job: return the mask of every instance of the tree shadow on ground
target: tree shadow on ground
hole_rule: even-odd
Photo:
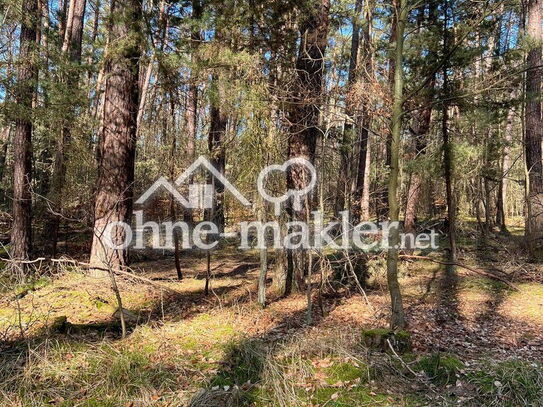
[[[273,328],[260,335],[244,339],[231,345],[224,358],[220,363],[221,369],[207,381],[207,387],[203,389],[193,397],[188,405],[190,407],[239,407],[253,405],[256,399],[255,386],[262,378],[267,361],[274,356],[279,348],[292,340],[294,336],[299,334],[305,330],[318,325],[323,319],[322,315],[313,312],[312,318],[313,322],[310,326],[304,323],[307,315],[307,307],[287,315]]]
[[[83,323],[72,323],[64,316],[55,319],[32,334],[10,340],[0,341],[0,364],[4,372],[23,370],[30,360],[32,350],[37,348],[53,340],[68,342],[91,344],[98,344],[105,340],[114,341],[122,338],[122,332],[120,320],[114,317],[103,321]],[[177,321],[190,318],[209,311],[217,307],[237,302],[239,303],[248,301],[247,290],[241,290],[243,282],[235,284],[213,288],[208,296],[204,296],[204,286],[195,291],[177,292],[170,290],[164,290],[157,296],[151,308],[127,309],[127,336],[131,335],[137,327],[144,325],[151,325],[168,321]],[[227,301],[223,299],[229,297]]]

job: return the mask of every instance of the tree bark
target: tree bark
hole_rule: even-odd
[[[356,223],[361,220],[367,220],[369,217],[369,166],[371,158],[369,154],[369,129],[371,125],[370,109],[366,97],[360,102],[360,115],[357,132],[358,134],[357,141],[359,149],[359,155],[357,165],[357,172],[354,196],[354,201],[353,222]],[[365,24],[363,28],[363,57],[365,61],[365,69],[364,76],[361,80],[373,81],[373,64],[371,38],[372,15],[373,7],[373,1],[369,1],[366,5],[365,18]]]
[[[188,89],[185,112],[184,111],[185,126],[187,138],[187,155],[191,163],[196,159],[196,145],[198,118],[197,114],[198,104],[198,87],[196,75],[194,72],[194,67],[197,63],[198,59],[196,55],[197,49],[201,40],[201,34],[198,28],[194,28],[191,32],[191,62],[193,66],[191,72],[189,80]],[[197,22],[201,19],[202,7],[199,0],[193,0],[192,5],[192,21]],[[190,224],[193,222],[193,214],[191,208],[185,208],[184,213],[184,220]],[[192,175],[187,182],[192,183]]]
[[[126,235],[125,229],[121,227],[113,227],[109,236],[105,235],[107,225],[114,222],[125,222],[130,224],[132,212],[135,150],[136,144],[136,128],[138,105],[138,82],[141,36],[142,3],[138,0],[112,0],[111,9],[113,23],[110,34],[110,48],[106,57],[106,85],[102,133],[100,138],[97,189],[93,243],[91,250],[90,262],[92,266],[104,268],[124,268],[128,263],[128,249],[120,247],[111,247],[106,240],[110,236],[113,245],[123,245]]]
[[[528,172],[528,200],[527,204],[528,212],[526,222],[526,234],[531,252],[534,258],[539,259],[543,258],[543,157],[542,152],[543,130],[543,123],[541,103],[541,78],[543,74],[542,61],[542,50],[543,32],[541,24],[542,19],[541,0],[529,0],[528,5],[528,19],[526,27],[528,37],[531,42],[532,47],[528,53],[527,58],[525,115],[525,146],[526,164]]]
[[[411,174],[411,178],[408,189],[404,222],[404,229],[406,233],[416,233],[416,218],[421,189],[422,181],[421,172],[416,169]],[[426,106],[422,107],[413,124],[410,130],[414,138],[415,150],[415,158],[419,157],[425,154],[426,150],[426,142],[425,138],[429,130],[430,126],[432,109],[429,105],[431,100],[425,98],[424,102]],[[433,88],[433,81],[431,86]]]
[[[436,74],[432,73],[431,78],[424,87],[422,96],[419,103],[418,112],[414,117],[410,131],[414,141],[414,149],[415,159],[423,156],[426,152],[427,143],[426,138],[430,129],[432,114],[432,105],[434,90],[436,79]],[[419,204],[422,181],[422,172],[417,167],[412,171],[407,196],[404,223],[404,231],[407,233],[415,233],[416,229],[417,209]],[[430,27],[437,25],[437,10],[436,3],[431,2],[429,9],[429,14],[427,24]],[[420,34],[423,25],[425,21],[425,15],[424,10],[426,6],[420,6],[417,18],[417,34]],[[427,68],[423,67],[421,74],[426,78],[428,75]],[[436,54],[436,49],[430,51],[430,55]],[[433,69],[432,64],[430,64],[430,69]]]
[[[214,87],[217,96],[211,101],[210,114],[210,127],[208,137],[208,147],[210,155],[210,162],[221,174],[225,174],[226,156],[224,141],[227,127],[228,119],[220,105],[221,95],[219,79],[218,75],[213,75],[212,82],[212,87]],[[216,179],[213,181],[214,189],[214,194],[213,207],[211,221],[217,225],[220,234],[224,231],[225,224],[224,201],[224,194],[225,190],[223,183]]]
[[[347,97],[345,114],[348,118],[345,122],[342,141],[340,147],[340,167],[337,190],[335,216],[339,218],[339,213],[345,209],[345,203],[348,198],[347,194],[349,157],[350,158],[352,151],[352,146],[354,139],[353,135],[356,121],[354,95],[352,95],[353,87],[358,75],[357,69],[358,55],[359,50],[360,28],[358,23],[362,9],[363,0],[356,0],[355,5],[354,16],[352,20],[352,31],[351,48],[348,73],[347,86]]]
[[[313,1],[300,27],[301,40],[296,64],[297,80],[292,98],[292,105],[288,113],[290,125],[289,133],[288,154],[289,158],[301,157],[313,163],[315,156],[316,143],[320,134],[319,123],[319,108],[321,103],[324,60],[327,42],[329,25],[329,12],[330,4],[329,0]],[[285,291],[285,295],[291,294],[295,275],[298,282],[303,281],[303,277],[307,263],[304,254],[298,251],[289,250],[287,254],[287,277]],[[291,190],[304,188],[310,180],[308,171],[304,165],[292,165],[287,170],[287,188]],[[300,220],[307,220],[307,215],[310,211],[310,197],[306,195],[301,210],[295,210],[290,202],[287,208],[288,216],[291,221]]]
[[[507,231],[506,219],[507,215],[506,207],[508,187],[509,182],[508,178],[511,165],[510,145],[513,137],[513,129],[514,111],[511,107],[508,112],[504,138],[505,144],[503,148],[501,168],[502,172],[502,176],[500,178],[498,191],[497,204],[496,223],[502,232],[506,233]]]
[[[11,125],[7,125],[1,130],[0,143],[0,183],[2,182],[5,170],[7,158],[7,152],[10,139],[11,131]]]
[[[443,65],[442,114],[443,159],[444,172],[446,191],[449,250],[449,263],[454,264],[456,261],[456,201],[453,188],[453,169],[454,161],[452,145],[450,138],[448,125],[449,105],[447,101],[449,97],[449,78],[448,73],[449,65],[447,60]],[[449,43],[448,20],[447,16],[448,10],[444,10],[445,16],[443,28],[443,54],[448,56],[449,50]],[[452,274],[456,268],[452,265],[447,268],[448,274]]]
[[[36,46],[39,17],[39,6],[37,0],[30,0],[22,3],[22,21],[20,35],[19,66],[17,72],[17,83],[15,91],[15,99],[21,111],[16,118],[13,140],[14,170],[13,177],[13,220],[11,236],[11,255],[13,259],[20,260],[28,259],[31,248],[31,198],[32,164],[33,98],[35,93],[38,71],[33,55]]]
[[[399,182],[399,163],[400,141],[403,116],[403,87],[404,83],[403,70],[403,57],[404,33],[408,12],[406,0],[396,0],[394,9],[396,26],[395,32],[396,36],[395,43],[394,61],[396,67],[394,75],[391,144],[391,151],[390,171],[388,185],[388,196],[389,218],[391,222],[399,222],[398,186]],[[387,277],[388,287],[391,299],[391,319],[390,324],[392,329],[403,329],[406,324],[403,307],[402,296],[398,280],[398,256],[400,240],[399,227],[393,227],[390,232],[387,260]]]

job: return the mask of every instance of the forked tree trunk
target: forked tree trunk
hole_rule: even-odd
[[[56,256],[58,235],[62,211],[62,193],[66,180],[66,157],[71,141],[71,125],[75,119],[73,106],[69,111],[64,124],[61,129],[60,136],[57,141],[51,186],[48,198],[54,212],[49,214],[44,231],[45,243],[46,241],[47,249],[52,258]],[[77,93],[79,78],[78,68],[72,65],[81,65],[83,28],[86,4],[86,0],[72,0],[70,3],[66,28],[65,35],[62,47],[62,53],[67,56],[68,60],[71,64],[66,71],[63,80],[66,84],[66,89],[70,92]],[[77,101],[77,95],[72,95]]]
[[[15,90],[15,100],[21,110],[16,118],[13,140],[13,158],[14,162],[13,185],[13,220],[11,236],[11,256],[17,260],[28,259],[31,248],[31,206],[32,156],[32,132],[33,128],[32,117],[33,111],[32,107],[38,73],[33,54],[35,49],[37,37],[37,28],[39,20],[38,8],[38,0],[29,0],[22,3],[22,21],[20,33],[19,64],[17,72],[17,86]]]
[[[391,157],[388,190],[389,218],[391,222],[399,222],[399,204],[398,197],[400,140],[403,116],[403,87],[404,83],[403,70],[403,57],[404,33],[408,12],[406,0],[396,0],[394,10],[396,27],[394,31],[396,35],[395,42],[394,62],[396,67],[394,75],[391,144]],[[406,324],[403,307],[402,296],[398,280],[398,257],[400,238],[398,227],[393,227],[390,232],[387,260],[387,277],[388,287],[391,299],[391,317],[390,324],[392,329],[403,329]]]
[[[106,268],[122,268],[128,264],[128,250],[120,246],[112,248],[107,240],[108,236],[114,245],[122,245],[125,241],[126,233],[123,227],[113,227],[109,236],[105,235],[107,225],[116,222],[125,222],[130,224],[132,212],[135,150],[136,144],[136,126],[138,106],[138,70],[140,57],[142,6],[140,0],[112,0],[111,9],[113,23],[110,34],[110,41],[106,64],[106,84],[103,123],[99,146],[100,152],[95,209],[94,233],[90,259],[91,266]]]
[[[288,158],[301,157],[309,161],[314,162],[316,143],[320,133],[318,126],[319,122],[319,109],[321,104],[324,57],[327,43],[329,24],[329,12],[330,4],[329,0],[321,0],[310,3],[311,10],[307,10],[307,16],[300,25],[301,40],[296,64],[297,76],[297,81],[292,99],[292,106],[288,113],[290,128],[288,151]],[[287,254],[287,274],[285,288],[285,296],[291,293],[295,275],[297,281],[302,282],[307,264],[304,253],[297,251],[289,250]],[[310,182],[308,169],[301,165],[292,165],[287,170],[287,187],[290,190],[302,189]],[[310,211],[309,207],[311,200],[310,196],[306,195],[301,210],[295,210],[290,202],[288,209],[289,220],[307,220],[307,215]]]
[[[534,258],[543,259],[543,157],[542,152],[543,130],[543,123],[541,103],[541,78],[543,74],[542,62],[542,50],[543,32],[541,23],[542,19],[541,0],[529,0],[528,5],[528,19],[526,29],[532,45],[527,57],[526,88],[525,123],[525,143],[526,165],[528,172],[528,200],[527,204],[528,210],[526,222],[526,233],[528,244]]]

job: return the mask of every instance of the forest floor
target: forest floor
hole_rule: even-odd
[[[482,243],[466,232],[461,236],[459,261],[471,269],[497,275],[511,284],[459,267],[455,279],[448,278],[442,265],[425,259],[402,262],[401,281],[413,350],[401,355],[368,349],[362,346],[362,330],[387,327],[389,300],[385,285],[366,291],[369,303],[358,293],[325,296],[322,308],[315,306],[313,324],[306,325],[307,299],[304,292],[285,298],[272,297],[264,310],[256,304],[258,254],[227,249],[213,253],[211,294],[203,296],[206,257],[194,256],[183,258],[184,279],[178,282],[171,258],[135,264],[135,268],[159,285],[152,285],[140,280],[119,278],[118,282],[129,321],[128,337],[121,339],[114,296],[107,280],[92,278],[75,268],[3,289],[0,306],[0,406],[216,406],[434,406],[441,405],[482,406],[543,406],[543,369],[539,362],[543,359],[543,268],[526,262],[516,242],[523,231],[513,228],[511,237],[495,236]],[[374,270],[383,269],[384,258],[372,261]],[[443,253],[433,254],[439,260]]]

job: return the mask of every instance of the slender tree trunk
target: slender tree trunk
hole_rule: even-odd
[[[7,153],[10,139],[11,131],[11,125],[6,125],[2,130],[0,134],[0,183],[2,182],[5,170],[7,158]]]
[[[184,115],[187,140],[187,155],[191,163],[196,159],[196,145],[198,118],[197,114],[198,104],[198,87],[196,75],[194,72],[194,66],[199,62],[196,54],[201,38],[201,34],[198,28],[194,28],[191,32],[191,64],[193,65],[189,80],[186,104]],[[201,17],[202,12],[202,8],[199,0],[193,0],[192,5],[192,18],[193,22],[198,23]],[[190,224],[193,222],[193,214],[191,208],[185,208],[184,215],[184,220]],[[188,182],[191,183],[193,179],[189,179]]]
[[[59,35],[62,40],[65,36],[66,28],[67,15],[68,11],[69,3],[72,0],[59,0],[58,11],[59,15],[58,20],[59,18]]]
[[[424,89],[424,92],[418,106],[419,110],[414,116],[410,132],[414,140],[414,149],[415,159],[419,158],[425,155],[427,146],[426,138],[430,129],[432,114],[432,105],[434,90],[436,79],[436,74],[434,72]],[[404,231],[407,233],[415,233],[416,229],[417,209],[418,209],[421,192],[422,180],[422,172],[417,167],[412,171],[407,196],[404,223]],[[431,2],[429,8],[429,15],[427,21],[425,18],[425,5],[420,7],[417,17],[417,35],[421,35],[421,30],[425,22],[430,27],[437,25],[437,8],[435,2]],[[426,67],[423,67],[421,72],[424,77],[428,75]],[[433,69],[432,62],[429,69]],[[437,50],[433,50],[435,54]]]
[[[217,97],[211,101],[210,114],[210,127],[208,137],[208,147],[212,164],[221,174],[225,174],[226,156],[224,142],[227,127],[228,119],[220,105],[221,93],[219,79],[217,75],[213,75],[212,81],[212,85],[215,89]],[[225,189],[223,183],[216,179],[214,183],[215,189],[214,188],[213,214],[211,221],[217,225],[220,233],[224,232],[225,224],[224,201],[224,195]]]
[[[542,62],[542,46],[543,38],[541,0],[528,0],[528,18],[526,29],[532,45],[527,57],[526,88],[525,119],[525,146],[526,164],[528,172],[528,215],[526,221],[526,233],[530,249],[534,258],[541,260],[543,256],[543,159],[542,151],[543,129],[541,86],[543,73]]]
[[[16,118],[13,140],[14,170],[13,177],[13,220],[11,236],[11,255],[14,259],[21,260],[28,259],[31,248],[31,214],[32,150],[32,134],[33,128],[32,117],[33,111],[32,107],[36,86],[38,71],[33,54],[37,43],[37,29],[39,21],[38,6],[38,0],[30,0],[22,3],[22,21],[20,33],[19,64],[17,72],[17,87],[15,91],[15,99],[21,111]]]
[[[138,109],[138,70],[140,57],[142,6],[140,0],[113,0],[111,5],[112,21],[110,48],[106,57],[106,84],[103,125],[99,148],[100,152],[95,209],[94,233],[90,261],[93,266],[121,268],[128,264],[128,250],[120,246],[125,242],[126,232],[123,227],[118,226],[111,228],[109,236],[105,236],[107,225],[116,222],[131,222],[132,210],[137,113]],[[128,40],[121,43],[117,41],[120,37]],[[115,248],[108,244],[109,237]]]
[[[150,56],[140,88],[140,94],[137,118],[137,130],[139,131],[141,127],[141,123],[147,102],[149,89],[155,61],[157,44],[153,43],[153,49]],[[166,1],[162,0],[160,4],[158,23],[160,34],[160,42],[158,45],[159,50],[162,51],[167,42],[168,22],[168,13]]]
[[[505,137],[504,135],[505,144],[503,148],[502,161],[501,170],[502,168],[502,175],[500,178],[497,203],[496,223],[502,232],[507,232],[506,218],[507,216],[506,205],[509,180],[508,179],[511,163],[510,146],[513,136],[513,130],[514,110],[511,108],[508,113],[505,129]]]
[[[422,183],[422,173],[416,169],[411,174],[411,179],[408,187],[404,224],[404,229],[406,233],[415,233],[416,229],[416,218]],[[430,127],[432,109],[429,105],[432,101],[426,98],[423,103],[427,106],[421,108],[421,110],[415,118],[413,125],[410,130],[414,138],[415,150],[414,152],[416,157],[424,155],[426,151],[426,137]],[[433,82],[431,86],[433,87]]]
[[[358,23],[362,9],[363,0],[356,0],[355,5],[354,16],[352,22],[352,31],[351,48],[347,84],[347,93],[348,91],[345,114],[348,118],[344,126],[342,142],[340,148],[340,158],[341,158],[337,192],[335,214],[339,218],[339,213],[345,209],[345,202],[348,196],[346,196],[349,189],[347,188],[348,182],[348,175],[349,157],[351,156],[352,146],[354,139],[353,135],[355,127],[356,119],[354,97],[352,94],[354,84],[358,75],[357,69],[358,55],[359,50],[360,28]]]
[[[170,131],[171,133],[170,158],[169,156],[170,164],[170,179],[173,180],[177,177],[176,173],[177,169],[176,160],[178,151],[177,146],[177,132],[174,95],[172,91],[169,92],[171,127]],[[178,231],[176,227],[173,232],[174,250],[174,262],[178,279],[179,280],[183,280],[183,275],[181,267],[180,254],[180,244]],[[177,204],[175,199],[172,195],[170,198],[170,214],[173,223],[177,222]],[[163,118],[163,139],[168,140],[168,121],[166,117]]]
[[[404,83],[403,70],[403,57],[404,33],[408,12],[406,0],[396,0],[394,10],[396,16],[395,43],[395,68],[393,89],[394,91],[392,117],[390,175],[389,173],[388,192],[389,216],[391,222],[399,222],[399,205],[398,198],[400,141],[403,117],[403,87]],[[387,260],[387,279],[391,302],[391,329],[403,329],[406,324],[403,307],[402,296],[398,280],[398,256],[400,240],[399,227],[395,226],[390,232],[389,245]]]
[[[367,97],[360,102],[360,117],[358,121],[358,127],[357,131],[358,135],[357,140],[359,155],[357,163],[357,171],[354,195],[353,222],[356,223],[361,220],[367,220],[369,217],[369,173],[371,157],[369,153],[369,131],[371,124],[370,110]],[[368,1],[365,7],[365,24],[363,28],[363,54],[365,71],[361,80],[365,80],[368,82],[373,82],[373,64],[371,38],[372,15],[373,7],[373,1]]]
[[[396,59],[395,53],[398,25],[397,21],[398,17],[397,13],[392,13],[391,20],[390,48],[392,51],[388,60],[388,77],[390,85],[394,84],[395,79]],[[379,192],[379,193],[376,211],[378,219],[384,219],[389,212],[389,193],[386,188]],[[391,150],[392,148],[392,136],[391,132],[388,132],[385,141],[385,171],[389,171],[391,166],[392,154]],[[392,0],[392,3],[397,10],[398,8],[399,0]]]
[[[321,103],[324,57],[327,43],[329,23],[329,0],[321,0],[310,3],[311,10],[307,10],[307,15],[300,25],[301,40],[296,64],[297,76],[296,88],[292,98],[292,106],[288,113],[290,128],[288,151],[288,158],[301,157],[309,161],[314,162],[317,139],[320,135],[319,122],[319,108]],[[307,262],[303,252],[296,250],[289,250],[287,254],[287,277],[285,291],[285,295],[291,294],[295,276],[298,283],[302,283]],[[305,166],[299,165],[292,165],[287,170],[287,186],[288,190],[302,189],[310,182],[309,173]],[[293,221],[300,221],[307,220],[306,215],[309,211],[310,197],[306,196],[301,210],[295,210],[291,202],[287,208],[289,219]]]
[[[450,139],[448,126],[449,114],[449,105],[447,101],[449,94],[449,75],[448,71],[449,67],[448,60],[443,65],[442,125],[444,178],[445,177],[448,223],[449,255],[449,263],[456,263],[456,201],[453,189],[453,168],[454,160],[452,146]],[[443,31],[443,54],[447,55],[449,51],[448,34],[448,1],[447,6],[444,11],[445,15]],[[447,268],[450,273],[454,272],[455,268],[452,265]]]
[[[361,209],[360,212],[360,220],[365,221],[370,220],[370,184],[371,180],[370,176],[371,164],[371,138],[368,136],[366,148],[366,152],[365,157],[366,161],[365,166],[363,187],[362,194],[360,201],[360,205]]]
[[[260,259],[260,269],[258,283],[258,302],[262,307],[266,307],[266,284],[268,268],[268,251],[266,247],[259,249]],[[265,202],[260,197],[259,202],[259,219],[263,225],[266,221],[266,209]]]
[[[55,158],[50,192],[48,197],[50,205],[53,207],[54,213],[49,214],[44,231],[47,250],[52,257],[56,256],[57,249],[58,233],[61,219],[62,207],[62,193],[66,180],[66,157],[71,141],[71,126],[74,120],[75,111],[74,107],[70,106],[64,125],[61,129],[60,136],[57,141]],[[65,35],[62,47],[62,53],[67,57],[70,64],[79,66],[81,63],[83,30],[86,4],[86,0],[71,0],[67,20]],[[79,75],[78,68],[74,66],[69,66],[63,79],[67,85],[66,88],[70,91],[77,92],[79,79]],[[77,100],[77,94],[71,95]]]

